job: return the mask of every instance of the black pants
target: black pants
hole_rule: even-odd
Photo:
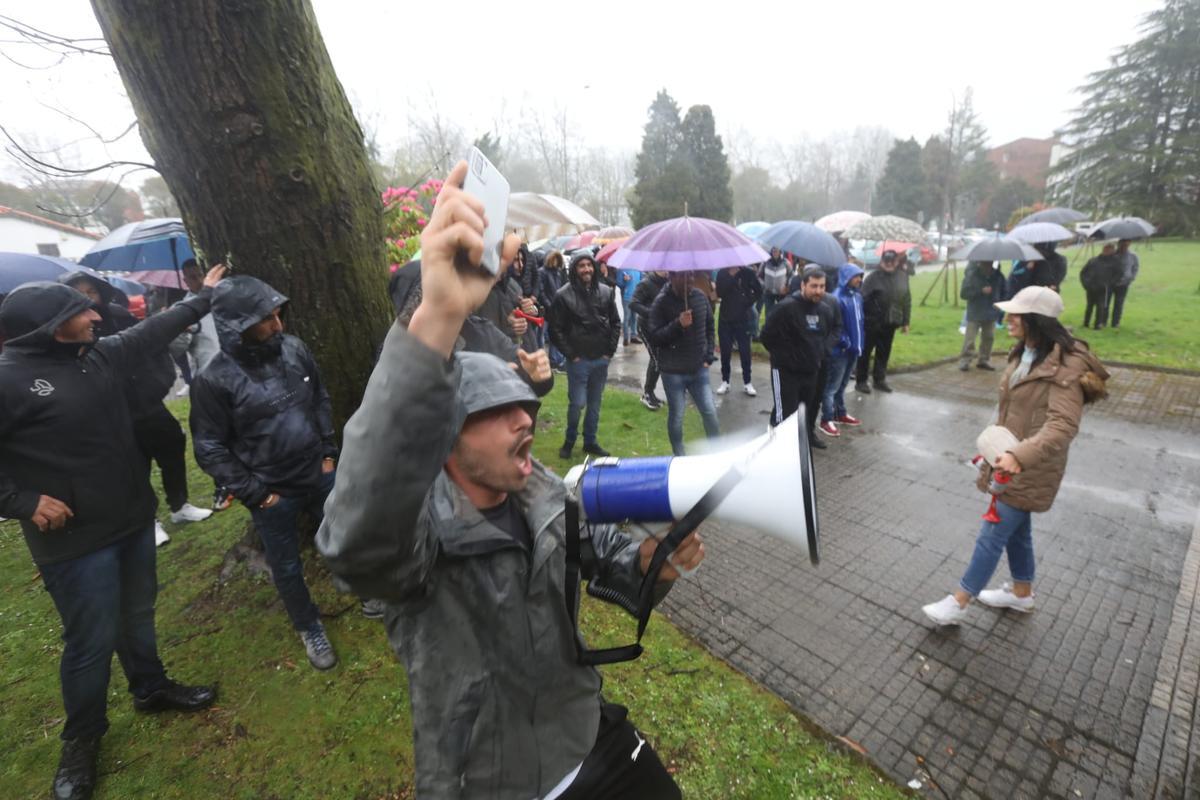
[[[801,403],[805,405],[805,423],[810,432],[814,431],[817,417],[820,409],[819,382],[819,373],[800,373],[771,367],[773,406],[771,420],[772,426],[777,426],[798,409]]]
[[[732,348],[736,341],[738,347],[743,384],[751,384],[751,338],[749,324],[744,321],[726,323],[723,319],[718,325],[718,332],[721,360],[721,375],[724,382],[728,383],[731,377],[732,355]]]
[[[856,381],[860,383],[865,382],[870,371],[876,384],[885,383],[888,362],[890,358],[895,333],[897,328],[889,326],[877,328],[866,328],[863,353],[858,362],[856,372]],[[871,355],[873,351],[875,355],[874,369],[869,370]]]
[[[155,461],[160,467],[164,492],[171,510],[176,511],[187,502],[188,496],[185,457],[186,438],[178,422],[164,405],[160,404],[153,412],[134,421],[135,438],[139,448],[146,458]]]
[[[648,340],[646,332],[648,325],[642,327],[643,337],[649,358],[646,369],[644,385],[644,394],[647,396],[654,396],[656,387],[660,376],[655,354]]]
[[[1090,326],[1093,313],[1095,310],[1095,324],[1097,328],[1103,327],[1108,322],[1108,292],[1104,287],[1097,289],[1087,289],[1086,294],[1086,306],[1083,324],[1085,328]]]
[[[623,800],[675,800],[683,796],[657,755],[627,718],[627,709],[619,705],[604,703],[601,709],[601,718],[596,742],[570,786],[559,796],[560,800],[579,800],[619,798]]]
[[[1118,327],[1123,313],[1123,309],[1127,293],[1130,287],[1127,285],[1113,287],[1111,298],[1112,321],[1111,322],[1112,327]]]

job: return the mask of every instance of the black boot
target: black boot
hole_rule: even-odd
[[[170,680],[167,685],[144,698],[134,698],[133,704],[137,711],[151,713],[167,710],[194,711],[209,707],[216,699],[218,690],[213,686],[187,686]]]
[[[52,797],[56,800],[85,800],[92,797],[96,781],[96,765],[100,743],[100,737],[64,740],[59,762],[52,789]]]

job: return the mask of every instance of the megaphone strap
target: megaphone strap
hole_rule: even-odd
[[[580,565],[580,516],[578,500],[567,498],[565,513],[565,537],[566,563],[564,591],[568,612],[576,631],[576,646],[580,663],[593,666],[634,660],[643,653],[641,642],[653,608],[655,589],[662,569],[670,555],[688,535],[700,525],[729,495],[745,476],[737,465],[730,467],[722,476],[681,519],[674,523],[668,532],[658,543],[640,587],[636,613],[638,621],[637,642],[622,647],[594,650],[587,648],[578,632],[578,616]],[[588,593],[629,609],[627,599],[608,596],[606,590],[589,584]]]

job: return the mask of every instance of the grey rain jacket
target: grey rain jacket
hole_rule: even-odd
[[[594,744],[599,724],[601,677],[596,669],[578,664],[575,629],[565,601],[564,485],[537,462],[526,489],[515,496],[533,536],[532,553],[490,524],[442,470],[468,409],[486,407],[478,395],[485,392],[494,401],[537,402],[525,384],[502,361],[483,354],[459,354],[449,363],[396,324],[390,331],[360,406],[345,427],[343,455],[316,542],[331,571],[360,595],[387,600],[388,637],[409,673],[418,798],[480,797],[523,800],[542,796],[581,763]],[[633,609],[641,577],[636,546],[614,526],[593,526],[584,530],[582,572],[591,593]],[[461,377],[476,368],[487,374]]]
[[[283,334],[260,344],[243,343],[241,334],[288,300],[267,284],[251,276],[237,276],[220,281],[213,295],[212,311],[222,350],[192,382],[190,423],[195,457],[202,469],[249,507],[257,506],[273,492],[285,496],[302,494],[320,486],[322,458],[337,456],[330,401],[313,357],[301,339]]]

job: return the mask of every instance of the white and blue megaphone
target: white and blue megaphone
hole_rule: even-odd
[[[812,564],[819,563],[819,533],[813,468],[802,408],[765,434],[745,444],[722,452],[695,456],[594,459],[572,468],[564,479],[568,489],[578,500],[589,523],[670,522],[682,519],[715,489],[720,498],[708,497],[716,505],[705,515],[753,528],[799,546],[806,546]]]

